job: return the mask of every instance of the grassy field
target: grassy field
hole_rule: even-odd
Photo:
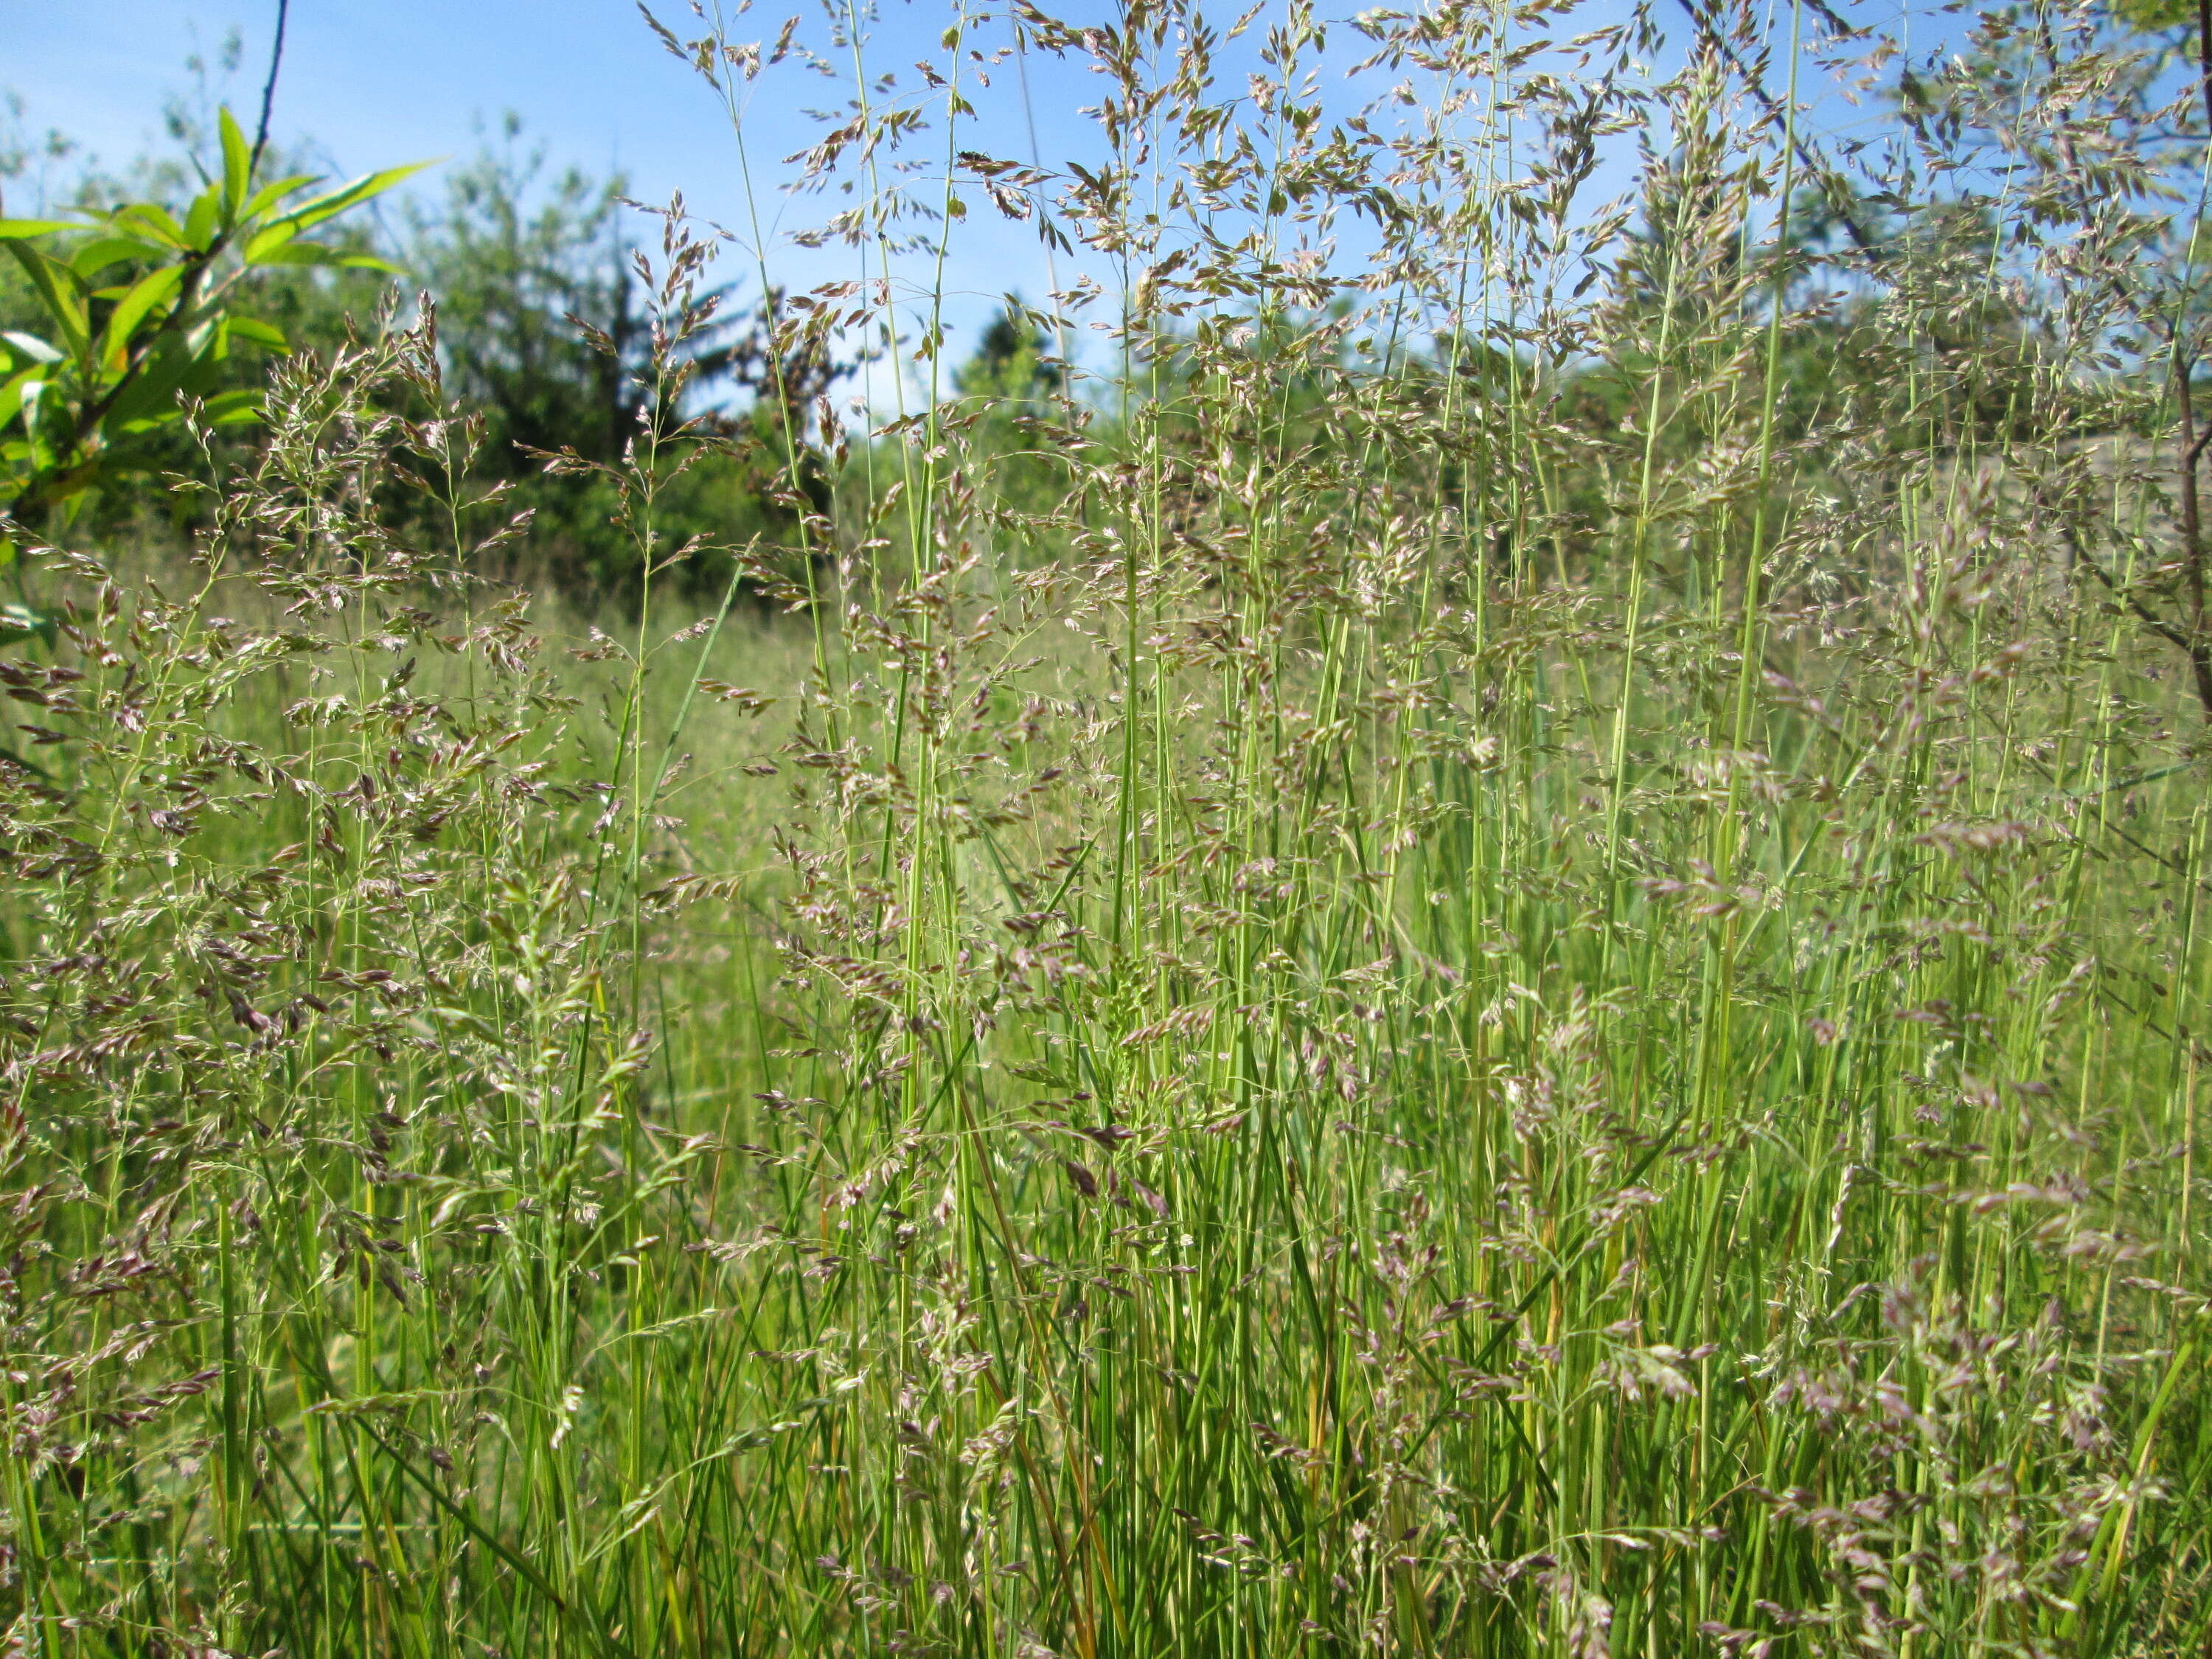
[[[1790,150],[1705,53],[1648,190],[1681,234],[1631,250],[1571,356],[1545,342],[1566,314],[1508,278],[1617,230],[1407,183],[1401,280],[1332,313],[1291,262],[1306,208],[1260,204],[1241,286],[1139,251],[1097,395],[919,400],[905,426],[849,441],[836,511],[719,605],[665,570],[604,616],[479,582],[502,515],[459,488],[467,427],[380,415],[395,383],[435,394],[426,342],[402,333],[278,371],[264,459],[216,491],[191,557],[46,551],[38,574],[68,624],[0,664],[21,714],[4,772],[4,1567],[7,1655],[1181,1656],[2180,1655],[2212,1642],[2201,1014],[2212,994],[2203,714],[2126,562],[2179,533],[2157,471],[2064,459],[2112,411],[2080,396],[2079,363],[2002,340],[1962,362],[1925,349],[1960,313],[1936,289],[1869,295],[1852,326],[1885,372],[1812,398],[1800,329],[1834,311],[1754,258]],[[1100,51],[1146,131],[1212,144],[1168,22]],[[640,441],[626,522],[657,570],[656,481],[691,441],[661,422]],[[443,543],[391,530],[395,470],[450,507]],[[1289,123],[1252,176],[1310,179],[1329,130]],[[1628,402],[1599,423],[1573,413],[1598,364],[1630,364]],[[696,258],[678,240],[661,307],[673,364]],[[1513,74],[1469,23],[1467,84],[1497,95]]]

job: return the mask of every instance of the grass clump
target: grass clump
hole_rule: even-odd
[[[468,497],[470,417],[399,421],[380,387],[443,410],[433,336],[400,331],[278,376],[264,459],[224,483],[184,584],[49,550],[70,605],[52,650],[6,664],[33,742],[7,760],[7,1618],[21,1653],[756,1654],[2145,1655],[2195,1651],[2208,1638],[2203,1185],[2197,1158],[2206,819],[2195,665],[2193,452],[2172,439],[2199,321],[2140,252],[2172,166],[2128,125],[2161,71],[2106,21],[2057,9],[1986,21],[1984,73],[2066,76],[2068,122],[1957,77],[1915,94],[1954,101],[1848,174],[1817,149],[1752,20],[1705,17],[1666,76],[1644,13],[1562,43],[1486,9],[1360,19],[1358,56],[1408,91],[1354,118],[1316,92],[1352,30],[1293,8],[1234,35],[1189,7],[1142,7],[1100,28],[959,11],[920,104],[883,92],[859,15],[831,30],[855,77],[815,180],[858,179],[850,278],[786,303],[767,360],[841,334],[920,365],[872,431],[781,419],[796,545],[726,551],[783,618],[671,611],[657,492],[728,457],[678,411],[709,248],[670,216],[640,435],[605,482],[637,551],[639,609],[549,649],[549,617],[475,577],[524,526]],[[1049,229],[1069,273],[1008,392],[943,371],[942,286],[907,289],[918,178],[946,235],[971,195]],[[968,145],[996,51],[1099,70],[1099,152],[1063,173]],[[767,59],[706,21],[669,40],[738,110]],[[407,478],[444,505],[449,547],[403,544],[377,508]],[[1997,108],[2017,167],[1927,173]],[[1620,134],[1643,138],[1635,194],[1615,210],[1583,202]],[[1807,234],[1813,192],[1863,224],[1842,252]],[[2087,198],[2057,148],[2095,140],[2109,190]]]

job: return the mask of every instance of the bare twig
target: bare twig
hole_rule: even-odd
[[[257,173],[268,141],[275,94],[280,73],[288,25],[289,0],[278,0],[276,21],[270,63],[262,93],[256,135],[247,170],[249,178]]]

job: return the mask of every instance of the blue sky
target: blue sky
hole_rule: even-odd
[[[615,0],[537,0],[527,5],[483,0],[295,0],[276,116],[280,131],[313,136],[348,170],[471,149],[473,121],[511,107],[578,159],[599,165],[619,161],[643,176],[672,166],[712,137],[708,112],[686,96],[679,66],[662,56],[631,8]],[[256,97],[276,7],[264,0],[0,0],[0,82],[23,99],[27,127],[60,127],[111,163],[159,141],[159,114],[165,96],[190,90],[185,60],[196,52],[210,59],[234,29],[241,36],[246,62],[222,92],[240,106]]]
[[[349,174],[407,161],[468,158],[511,111],[556,163],[627,173],[635,197],[659,202],[680,187],[696,214],[736,227],[744,224],[745,202],[729,125],[711,90],[660,46],[629,0],[295,0],[274,129],[287,142],[310,140],[332,171]],[[0,88],[21,100],[20,125],[32,135],[56,127],[109,168],[166,144],[160,118],[166,100],[200,95],[186,63],[196,53],[210,66],[206,94],[234,106],[251,126],[277,0],[0,0]],[[1081,67],[1035,53],[1027,61],[1027,94],[1011,60],[993,70],[990,91],[973,90],[980,125],[963,143],[1022,161],[1036,149],[1048,167],[1095,149],[1097,137],[1081,111],[1100,83]],[[1032,233],[992,215],[977,198],[945,270],[955,358],[1009,289],[1039,300],[1048,286],[1043,254]],[[781,163],[819,131],[804,106],[839,107],[850,90],[790,64],[761,79],[746,120],[752,161],[771,185],[789,172]],[[910,90],[916,58],[939,56],[937,36],[952,14],[947,0],[884,0],[866,53],[871,74],[891,70]],[[771,234],[771,274],[794,288],[854,271],[843,250],[808,253]],[[791,10],[806,13],[803,38],[823,44],[818,0],[768,0],[732,25],[738,39],[774,38]],[[835,204],[783,201],[770,187],[761,198],[785,230],[816,219]],[[681,34],[690,23],[689,0],[654,0],[655,9]],[[238,70],[225,80],[216,60],[234,31],[241,43]],[[1573,21],[1581,28],[1614,13],[1614,0],[1591,0]],[[35,179],[10,185],[10,211],[34,209]],[[736,258],[719,275],[750,278],[750,259]],[[981,41],[988,48],[1006,43],[1002,23]],[[1221,79],[1240,85],[1243,66],[1231,60]],[[1850,118],[1832,101],[1824,116]]]
[[[283,137],[312,136],[343,170],[362,171],[401,159],[464,155],[476,148],[477,127],[511,110],[551,143],[559,159],[629,171],[642,195],[658,197],[679,185],[708,203],[729,195],[729,131],[709,93],[659,46],[629,0],[294,0],[275,125]],[[164,99],[193,90],[186,61],[196,53],[213,64],[222,42],[235,32],[243,48],[240,69],[215,89],[244,113],[257,100],[277,6],[272,0],[0,0],[0,85],[22,99],[26,128],[60,128],[111,164],[158,143]],[[896,3],[884,17],[877,54],[902,66],[927,48],[941,9]],[[787,4],[755,12],[738,22],[738,39],[775,35]],[[774,109],[765,111],[766,139],[803,139],[804,125]],[[685,0],[659,0],[656,7],[681,33],[690,20]]]
[[[635,198],[659,203],[680,188],[695,214],[733,226],[744,223],[744,203],[729,124],[710,88],[664,50],[627,0],[294,0],[273,128],[285,141],[311,140],[324,165],[348,175],[409,160],[470,157],[511,111],[556,163],[627,173]],[[229,102],[251,128],[276,9],[275,0],[0,0],[0,89],[21,100],[20,128],[32,138],[56,128],[82,148],[52,179],[57,185],[86,157],[111,168],[168,145],[161,125],[165,101],[200,96],[186,60],[202,58],[213,100]],[[1035,238],[979,212],[969,218],[948,274],[956,332],[975,328],[1010,287],[1036,299],[1048,284]],[[1030,64],[1032,96],[1024,106],[1010,63],[979,100],[1001,152],[1027,159],[1030,115],[1043,151],[1079,142],[1091,79],[1042,59]],[[761,80],[746,121],[752,160],[773,181],[817,130],[801,106],[837,107],[848,90],[788,65]],[[904,71],[933,50],[949,10],[931,0],[895,0],[884,9],[867,53],[871,68]],[[776,278],[802,286],[841,261],[778,245],[771,263]],[[736,39],[775,38],[794,0],[770,0],[732,25]],[[818,204],[785,204],[769,190],[764,207],[792,227],[815,216]],[[9,211],[31,211],[40,181],[29,176],[9,185]],[[692,21],[686,0],[660,0],[655,9],[681,34]],[[234,31],[242,48],[235,73],[221,76],[221,47]],[[726,256],[722,276],[743,276],[750,261]]]

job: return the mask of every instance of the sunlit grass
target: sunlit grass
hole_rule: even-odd
[[[2024,369],[2044,429],[1988,436],[1976,400],[2019,367],[2002,354],[1790,415],[1783,353],[1814,326],[1755,258],[1768,128],[1692,142],[1726,110],[1708,62],[1653,178],[1647,280],[1567,322],[1506,278],[1592,229],[1407,178],[1393,282],[1332,317],[1276,257],[1299,221],[1267,198],[1225,271],[1130,283],[1110,391],[970,423],[939,398],[892,434],[852,434],[839,507],[717,608],[663,568],[651,492],[691,436],[650,427],[628,476],[643,611],[597,617],[460,580],[500,514],[460,499],[465,428],[405,428],[369,413],[394,376],[437,392],[419,339],[285,370],[263,471],[229,485],[193,563],[113,572],[50,555],[70,631],[8,670],[33,724],[7,767],[7,1617],[29,1653],[1249,1655],[2169,1654],[2208,1638],[2203,1182],[2197,1164],[2207,819],[2197,712],[2167,645],[2068,567],[2034,516],[2073,406]],[[369,505],[392,464],[453,496],[451,547],[401,545]],[[2092,548],[2170,532],[2154,495],[2115,470],[2070,532]],[[1588,391],[1544,327],[1641,375],[1626,423],[1561,414]],[[1107,80],[1140,104],[1194,47],[1136,28]],[[697,246],[675,235],[659,304],[675,375]],[[1306,178],[1321,128],[1236,159],[1249,183]],[[1909,344],[1942,295],[1870,300],[1865,330]],[[1186,88],[1141,112],[1201,150],[1203,99]],[[1060,208],[1095,248],[1122,218],[1078,195]],[[1172,173],[1133,125],[1115,164]],[[1504,89],[1473,24],[1459,72]]]

